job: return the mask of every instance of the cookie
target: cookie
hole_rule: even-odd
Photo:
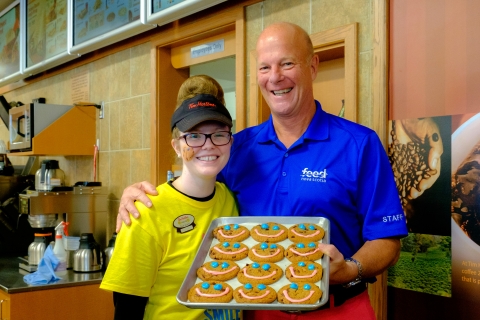
[[[189,290],[188,295],[188,300],[192,302],[198,302],[221,303],[227,303],[231,301],[233,297],[233,290],[231,286],[224,282],[216,281],[206,281],[195,285]]]
[[[265,242],[262,242],[252,247],[249,252],[248,256],[252,261],[257,262],[276,262],[281,261],[284,257],[284,247],[279,244],[273,243],[269,244]]]
[[[274,243],[282,241],[286,239],[288,235],[288,229],[284,226],[280,224],[272,222],[267,222],[269,223],[264,223],[260,225],[257,225],[251,229],[250,234],[255,241],[262,242]]]
[[[323,269],[321,265],[315,262],[311,261],[302,261],[296,262],[290,265],[285,269],[285,273],[288,280],[292,282],[305,282],[314,283],[319,281],[322,279],[322,275]]]
[[[288,238],[293,242],[306,242],[317,241],[321,240],[324,236],[325,232],[323,228],[315,224],[307,223],[302,223],[300,224],[296,224],[288,229]]]
[[[277,293],[277,299],[279,303],[288,304],[314,304],[318,302],[322,295],[322,291],[319,287],[312,283],[300,283],[302,284],[291,283],[279,289]]]
[[[267,303],[265,304],[271,303],[276,300],[277,294],[275,290],[269,286],[263,285],[265,284],[260,284],[253,286],[249,283],[244,285],[236,288],[233,293],[233,297],[237,303]]]
[[[260,284],[260,283],[268,285],[274,283],[280,279],[283,274],[283,270],[277,265],[273,263],[264,263],[262,264],[255,262],[251,264],[248,264],[240,270],[237,276],[238,281],[243,284],[250,283],[253,285]]]
[[[236,242],[234,243],[227,242],[223,242],[216,245],[210,248],[209,254],[210,258],[217,260],[230,260],[237,261],[243,259],[248,256],[249,248],[245,244]]]
[[[299,243],[295,243],[291,245],[285,250],[284,254],[287,259],[292,262],[296,262],[308,260],[308,261],[312,261],[320,259],[323,255],[323,253],[318,247],[317,242],[311,242],[307,244],[301,242]]]
[[[213,236],[221,242],[238,242],[242,241],[246,239],[250,236],[250,232],[246,227],[236,224],[226,224],[228,225],[219,226],[213,230]]]
[[[238,273],[240,269],[238,265],[234,261],[221,260],[215,261],[210,261],[203,264],[197,271],[197,276],[201,279],[205,281],[209,280],[224,281],[229,280],[235,278]]]

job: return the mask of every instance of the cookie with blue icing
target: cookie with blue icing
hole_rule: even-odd
[[[283,277],[283,270],[279,266],[274,263],[259,263],[255,262],[247,265],[241,269],[237,276],[238,281],[243,284],[250,283],[253,285],[260,284],[260,283],[268,285],[276,282]]]
[[[281,261],[284,257],[284,248],[281,244],[273,243],[262,242],[250,248],[248,255],[250,259],[255,262],[277,262]]]
[[[277,293],[277,299],[279,303],[286,304],[314,304],[318,302],[322,295],[322,291],[319,287],[312,283],[291,283],[280,288]]]
[[[196,284],[188,291],[188,300],[191,302],[198,302],[221,303],[227,303],[231,301],[233,297],[233,290],[231,286],[225,282],[215,281],[207,281]]]
[[[197,276],[201,279],[205,281],[209,280],[226,281],[235,278],[238,273],[240,269],[238,265],[234,261],[228,260],[215,260],[204,263],[201,267],[197,269]]]
[[[323,270],[322,265],[313,261],[298,261],[300,262],[295,262],[288,266],[285,270],[285,274],[288,280],[292,282],[305,282],[316,283],[322,279]]]
[[[309,223],[299,223],[301,224],[296,224],[292,226],[288,229],[288,238],[293,242],[314,242],[319,241],[324,238],[325,233],[324,229],[317,224]]]
[[[263,223],[255,226],[250,230],[250,234],[253,239],[259,242],[275,243],[280,242],[288,238],[288,229],[284,226],[275,222],[269,222],[267,223]]]
[[[306,261],[306,260],[310,261],[314,261],[319,259],[323,257],[323,252],[319,248],[317,242],[311,242],[305,243],[301,242],[299,243],[295,243],[291,245],[285,250],[284,254],[287,259],[292,262]]]
[[[277,297],[276,291],[271,287],[264,284],[259,284],[253,285],[247,282],[245,285],[238,287],[234,290],[233,296],[236,302],[239,303],[265,304],[271,303],[275,301]]]
[[[209,253],[210,258],[217,260],[230,260],[237,261],[245,258],[248,256],[249,248],[245,244],[236,242],[222,242],[215,245],[210,248]]]
[[[248,238],[250,235],[249,229],[244,226],[237,224],[228,224],[216,227],[213,231],[213,236],[221,242],[239,242],[244,240]]]

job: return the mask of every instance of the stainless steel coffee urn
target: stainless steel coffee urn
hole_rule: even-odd
[[[55,187],[50,191],[27,190],[25,194],[19,194],[19,210],[21,214],[28,215],[28,220],[32,228],[37,229],[42,229],[56,226],[59,221],[63,221],[68,222],[68,230],[69,236],[76,237],[80,237],[84,233],[91,233],[99,243],[101,249],[105,248],[107,243],[106,236],[107,204],[107,188],[102,186],[100,182],[85,183],[81,182],[72,187]]]

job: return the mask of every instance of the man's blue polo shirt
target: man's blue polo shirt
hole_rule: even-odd
[[[330,219],[330,241],[347,257],[352,256],[366,241],[381,238],[406,235],[407,231],[403,212],[387,155],[377,135],[373,130],[325,112],[316,100],[317,109],[313,119],[303,136],[288,149],[278,140],[271,118],[263,124],[243,130],[234,136],[230,160],[218,178],[232,190],[238,199],[240,214],[244,216],[309,216],[324,217]]]

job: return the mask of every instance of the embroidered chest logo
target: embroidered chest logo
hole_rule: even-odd
[[[185,214],[176,218],[173,222],[173,226],[177,229],[177,233],[185,233],[190,231],[194,229],[196,225],[195,226],[194,216],[193,216],[189,214]]]
[[[326,183],[327,179],[327,170],[325,169],[322,171],[313,171],[307,168],[304,168],[301,173],[300,178],[301,176],[301,181],[318,182]]]

